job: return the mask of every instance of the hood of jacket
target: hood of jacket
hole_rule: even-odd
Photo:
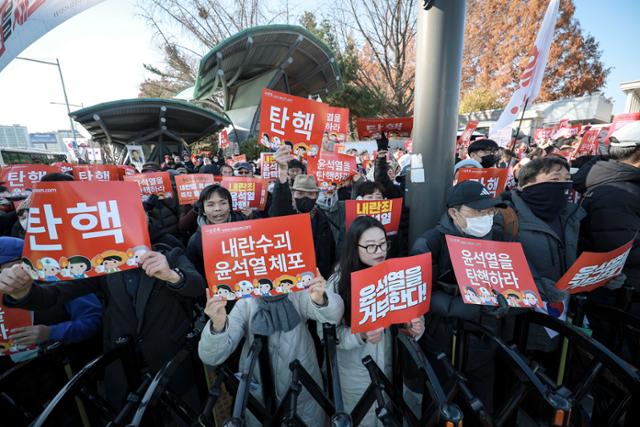
[[[598,161],[591,169],[586,180],[586,186],[590,187],[617,182],[636,182],[640,184],[640,168],[629,165],[621,162],[611,160],[609,161]]]

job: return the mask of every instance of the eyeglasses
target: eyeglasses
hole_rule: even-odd
[[[250,172],[246,170],[241,170],[243,169],[237,171],[238,176],[239,175],[246,175],[250,174]]]
[[[368,254],[374,254],[378,252],[378,250],[381,250],[382,252],[386,252],[390,241],[386,241],[382,243],[377,245],[376,244],[366,245],[367,246],[361,245],[357,245],[361,248],[365,249]]]

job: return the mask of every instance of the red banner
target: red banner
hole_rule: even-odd
[[[220,149],[226,149],[230,147],[230,141],[228,135],[228,133],[226,129],[224,129],[219,132],[218,137],[218,145]]]
[[[369,268],[351,273],[351,318],[351,333],[361,333],[396,324],[406,323],[428,312],[431,300],[432,281],[431,260],[431,253],[404,258],[391,259]]]
[[[120,172],[117,166],[113,165],[73,165],[73,176],[76,181],[118,181],[120,178]]]
[[[301,143],[307,144],[308,151],[319,152],[326,124],[329,106],[323,103],[267,89],[263,89],[262,95],[260,117],[260,143],[270,149],[275,150],[286,141],[290,141],[294,144]]]
[[[266,153],[262,152],[260,156],[261,168],[261,177],[266,180],[271,181],[278,179],[278,165],[275,160],[275,156],[274,153]]]
[[[240,154],[238,155],[234,155],[229,159],[227,159],[226,164],[233,167],[236,164],[242,162],[247,162],[247,159],[246,154]]]
[[[194,204],[198,199],[202,190],[208,186],[215,184],[214,176],[210,174],[183,174],[175,176],[176,190],[178,196],[179,204],[184,205]]]
[[[357,165],[355,157],[350,155],[327,152],[323,151],[318,158],[308,158],[307,173],[315,177],[321,189],[328,189],[332,184],[336,184],[338,187],[343,185],[348,182],[357,171]]]
[[[467,149],[470,143],[471,136],[477,127],[480,122],[476,120],[472,120],[467,123],[464,131],[461,135],[457,140],[456,144],[458,156],[461,159],[466,159],[468,155],[467,153]]]
[[[92,277],[138,267],[136,258],[150,247],[146,216],[133,183],[119,182],[46,182],[37,184],[33,193],[23,254],[30,273],[35,280],[55,281]]]
[[[44,175],[51,173],[60,173],[60,168],[48,165],[32,164],[27,165],[14,165],[2,168],[0,171],[0,182],[4,182],[2,185],[8,188],[8,192],[19,194],[24,193],[26,189],[33,189],[35,183],[39,182]]]
[[[233,210],[239,210],[249,208],[255,208],[259,210],[264,210],[266,204],[268,188],[268,181],[261,178],[229,177],[223,177],[221,183],[222,187],[228,189],[231,194],[233,201]]]
[[[274,295],[297,291],[305,289],[316,275],[314,244],[309,213],[289,216],[214,225],[202,226],[202,242],[207,282],[213,293],[230,300],[255,296]]]
[[[403,117],[401,118],[360,118],[356,119],[356,125],[359,139],[375,138],[382,132],[386,133],[388,137],[398,136],[399,137],[410,137],[413,125],[413,117]]]
[[[596,155],[598,150],[598,145],[600,138],[600,130],[596,129],[591,129],[584,133],[581,140],[572,155],[572,159],[587,155]]]
[[[487,188],[494,198],[502,193],[505,189],[508,181],[509,169],[505,168],[459,168],[457,178],[457,183],[469,180],[471,180],[479,182]]]
[[[526,260],[521,244],[517,242],[500,242],[458,237],[447,235],[446,239],[454,271],[463,300],[466,304],[498,305],[497,296],[501,293],[511,307],[531,307],[540,306],[541,299]]]
[[[557,282],[556,287],[561,290],[565,290],[572,294],[588,292],[605,285],[613,278],[621,274],[628,256],[635,240],[633,240],[620,247],[612,251],[603,253],[583,252],[571,267]]]
[[[73,168],[74,165],[66,162],[55,162],[50,165],[59,168],[62,173],[72,174]]]
[[[606,145],[608,145],[610,136],[617,130],[618,130],[628,123],[636,121],[640,121],[640,111],[635,113],[630,113],[618,114],[614,116],[612,123],[608,130],[608,133],[604,141]]]
[[[330,141],[338,142],[342,143],[346,141],[349,131],[349,108],[344,108],[329,106],[327,115],[327,119],[325,127],[325,133],[327,133]]]
[[[21,309],[4,307],[0,297],[0,356],[3,356],[19,352],[24,350],[27,348],[14,343],[9,337],[14,329],[31,326],[33,325],[33,312],[27,310]]]
[[[346,231],[357,217],[365,215],[378,219],[384,226],[387,234],[394,234],[398,232],[402,210],[402,198],[378,200],[347,200],[345,203],[346,225]]]
[[[159,199],[173,198],[173,193],[171,185],[170,177],[168,172],[155,172],[151,173],[147,173],[128,176],[124,176],[123,180],[125,181],[138,183],[139,191],[144,201],[145,199],[152,195],[157,195]]]

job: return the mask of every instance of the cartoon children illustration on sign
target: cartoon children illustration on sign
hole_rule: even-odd
[[[520,302],[521,296],[519,292],[512,290],[511,290],[506,293],[506,298],[507,302],[510,307],[520,307]]]
[[[467,286],[465,289],[465,298],[469,304],[481,304],[482,302],[477,293],[471,286]]]
[[[93,263],[96,272],[109,274],[121,271],[120,266],[124,264],[128,259],[127,255],[123,252],[118,251],[114,250],[110,250],[105,252],[93,258]]]
[[[45,257],[40,259],[36,266],[40,277],[47,281],[58,281],[61,279],[57,276],[61,271],[60,264],[54,259],[49,257]]]
[[[538,305],[538,301],[537,297],[534,292],[529,290],[525,290],[523,293],[523,298],[522,302],[525,307],[535,307]]]
[[[294,276],[284,275],[276,279],[276,291],[283,294],[290,293],[295,288],[296,279]]]
[[[306,156],[308,149],[308,147],[306,143],[296,143],[294,147],[294,151],[295,155],[300,157],[301,158]]]
[[[257,280],[257,284],[256,289],[255,288],[254,294],[258,296],[270,296],[273,289],[273,284],[271,280],[265,278]]]
[[[78,255],[67,258],[61,258],[61,264],[63,267],[63,275],[75,279],[82,279],[88,277],[86,273],[90,271],[92,267],[91,261],[87,258],[81,255]]]
[[[216,295],[226,300],[234,300],[236,295],[235,294],[232,290],[230,286],[225,284],[221,284],[216,287],[216,290],[215,295]]]
[[[311,272],[302,272],[298,277],[296,288],[301,289],[305,289],[309,287],[311,282],[314,278],[315,277],[313,273]]]
[[[22,260],[22,264],[24,268],[25,268],[27,272],[33,280],[38,280],[39,276],[38,272],[34,267],[31,261],[27,258],[23,258]]]
[[[140,257],[145,253],[149,251],[148,247],[144,245],[140,245],[128,250],[127,253],[128,260],[127,261],[127,265],[132,266],[138,266],[140,263]]]
[[[235,294],[236,298],[240,299],[241,298],[250,298],[252,293],[254,292],[254,287],[252,283],[248,281],[244,280],[236,284],[234,287],[236,291]]]

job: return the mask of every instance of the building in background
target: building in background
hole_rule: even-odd
[[[626,100],[625,104],[624,113],[631,113],[640,112],[640,79],[635,81],[625,82],[620,85],[620,89],[624,92],[626,96]]]
[[[27,127],[19,125],[12,125],[10,126],[0,125],[0,147],[7,148],[17,148],[26,149],[30,148],[30,141]]]

